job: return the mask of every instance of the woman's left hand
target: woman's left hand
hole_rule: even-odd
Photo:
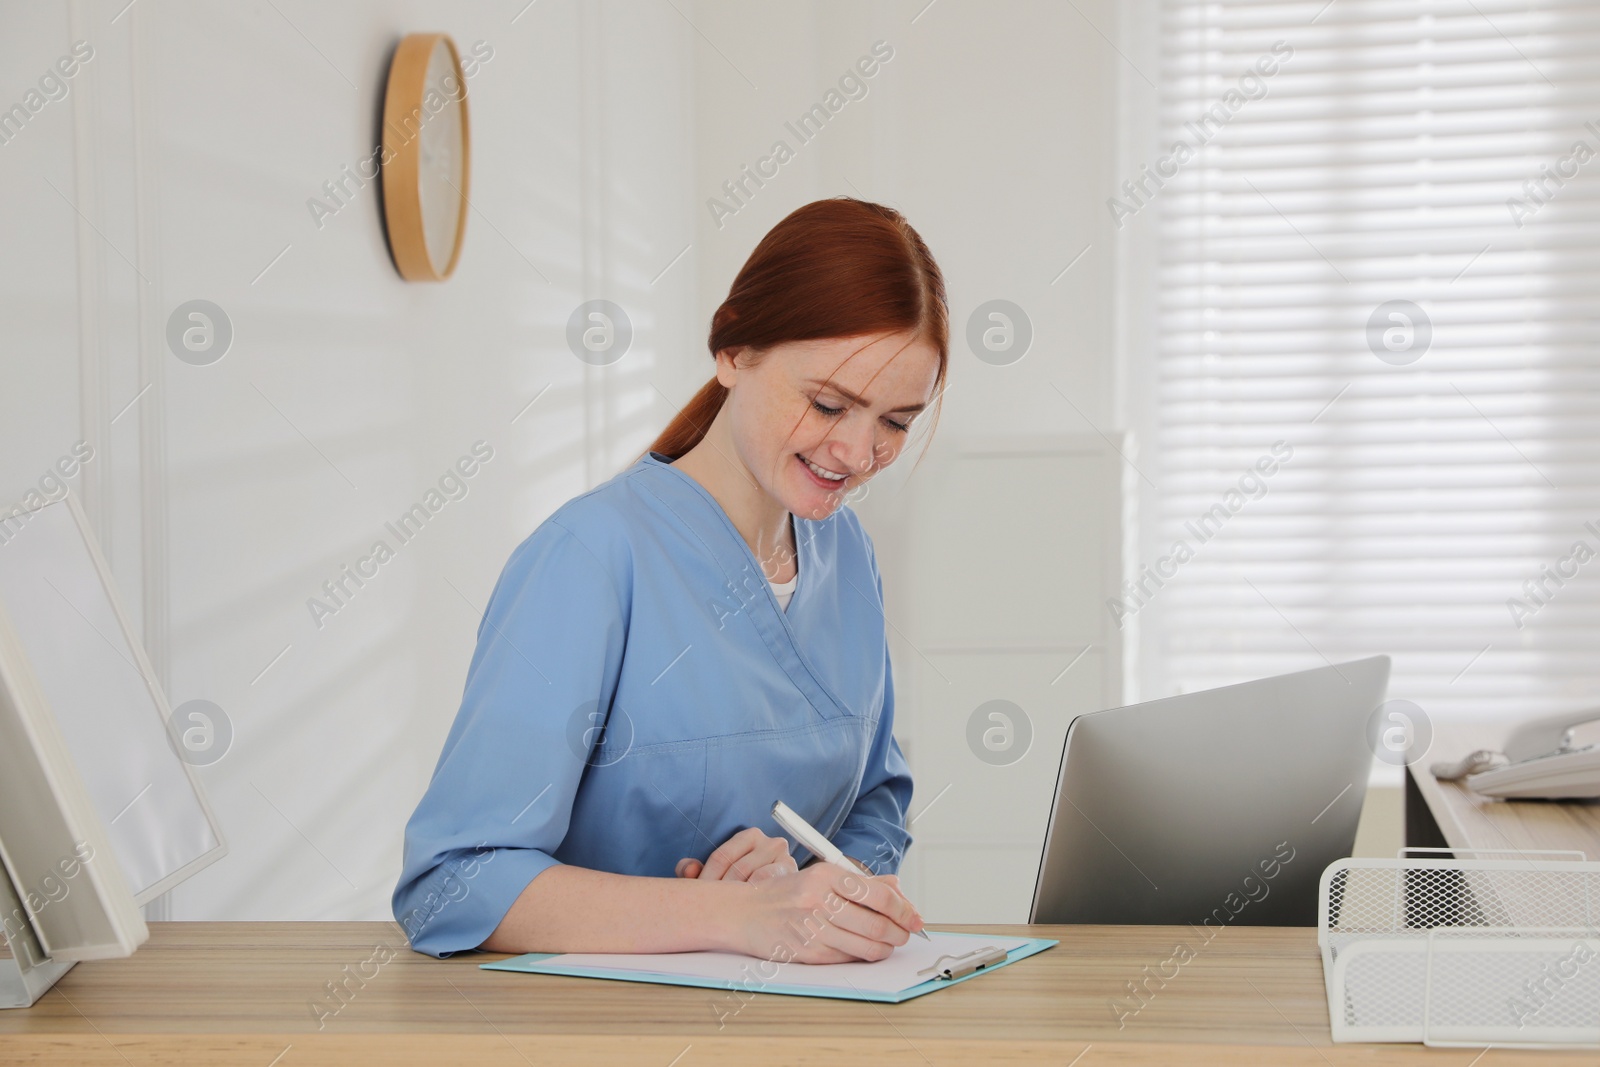
[[[694,858],[686,857],[678,862],[675,873],[679,878],[754,882],[795,873],[798,867],[789,850],[789,841],[780,837],[770,837],[757,828],[752,827],[739,832],[713,851],[704,863]]]

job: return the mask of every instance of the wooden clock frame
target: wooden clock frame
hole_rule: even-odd
[[[389,245],[397,270],[406,281],[443,281],[451,276],[461,254],[468,214],[471,164],[471,139],[466,87],[458,50],[447,34],[418,33],[405,36],[397,47],[389,67],[383,112],[381,167],[385,222]],[[462,170],[455,240],[448,262],[439,269],[427,249],[419,186],[420,124],[429,116],[423,104],[427,89],[426,76],[435,47],[441,40],[447,47],[460,96],[456,99],[460,109]],[[416,124],[416,131],[407,136],[406,121]]]

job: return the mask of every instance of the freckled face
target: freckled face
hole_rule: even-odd
[[[837,509],[848,492],[891,464],[904,447],[912,421],[933,400],[938,364],[936,348],[904,332],[780,344],[763,355],[753,366],[737,365],[725,355],[718,359],[718,377],[731,391],[727,402],[731,433],[740,459],[770,497],[797,516],[821,520]]]

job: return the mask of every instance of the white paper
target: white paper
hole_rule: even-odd
[[[782,986],[787,985],[881,993],[898,993],[934,978],[937,972],[929,967],[950,965],[952,958],[964,957],[977,950],[994,947],[1010,951],[1029,943],[1025,937],[978,937],[929,931],[929,942],[915,936],[882,961],[827,964],[775,963],[740,954],[706,951],[700,952],[649,954],[568,953],[540,961],[540,966],[583,967],[727,981],[756,992],[764,985]]]

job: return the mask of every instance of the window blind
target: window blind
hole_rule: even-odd
[[[1135,576],[1110,611],[1139,621],[1145,695],[1155,697],[1385,652],[1395,657],[1389,697],[1409,699],[1436,721],[1576,709],[1600,703],[1600,117],[1600,5],[1469,0],[1226,2],[1162,1],[1161,149],[1126,180],[1107,208],[1120,226],[1155,213],[1161,248],[1154,429],[1139,468],[1158,487]]]

